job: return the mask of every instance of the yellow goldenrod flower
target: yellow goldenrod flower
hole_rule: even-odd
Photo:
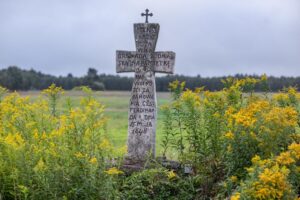
[[[247,172],[250,173],[254,172],[254,168],[252,167],[248,167],[250,168],[246,168]]]
[[[34,129],[33,134],[34,139],[38,139],[39,137],[38,129]]]
[[[246,107],[241,109],[235,114],[233,116],[237,123],[242,125],[246,127],[250,127],[254,125],[257,121],[257,119],[256,115],[261,112],[269,108],[270,105],[269,102],[268,102],[264,100],[259,100],[261,101],[257,101],[250,104]]]
[[[234,134],[230,131],[228,132],[224,135],[226,137],[224,138],[230,139],[234,139]]]
[[[74,155],[76,156],[74,157],[80,158],[84,158],[86,156],[84,155],[80,152],[76,152]]]
[[[4,142],[9,145],[13,146],[14,148],[18,148],[25,144],[25,142],[21,135],[19,133],[13,134],[9,133],[4,139]]]
[[[201,100],[199,94],[196,93],[190,90],[185,90],[187,91],[183,92],[181,98],[183,101],[191,103],[194,106],[200,107],[198,106],[200,106],[200,102]]]
[[[276,160],[278,164],[285,165],[289,165],[296,162],[295,161],[291,156],[291,153],[289,152],[283,152],[278,156],[277,156]]]
[[[172,170],[168,172],[167,175],[169,179],[171,179],[175,177],[176,177],[176,173]]]
[[[296,143],[292,143],[288,148],[291,153],[291,155],[295,156],[296,159],[300,159],[300,144]]]
[[[297,94],[297,88],[293,87],[289,87],[287,90],[287,93],[290,95],[296,96]]]
[[[111,167],[113,168],[109,168],[107,171],[103,171],[106,173],[110,175],[114,175],[123,174],[124,172],[120,170],[115,167]]]
[[[265,168],[263,172],[259,175],[259,180],[255,185],[254,190],[254,194],[255,198],[260,199],[281,199],[283,195],[284,191],[290,191],[291,187],[288,182],[287,177],[289,173],[289,170],[285,167],[280,167],[276,164],[270,168]]]
[[[93,157],[88,161],[92,164],[96,164],[97,162],[97,158]]]
[[[169,88],[172,92],[173,91],[177,89],[179,85],[179,81],[177,80],[174,81],[170,83],[169,84]],[[183,81],[181,84],[185,84]]]
[[[260,160],[260,156],[256,155],[251,159],[253,160],[251,160],[253,164],[257,164],[261,159]]]
[[[283,107],[285,108],[279,107],[273,107],[270,111],[270,112],[264,114],[264,115],[266,122],[273,124],[280,125],[280,127],[293,127],[297,125],[298,118],[298,114],[294,107]]]
[[[13,147],[15,143],[14,136],[13,135],[9,133],[5,138],[4,141],[6,144],[13,145]]]
[[[265,73],[262,75],[260,80],[263,81],[267,81],[267,79],[268,79],[266,74]]]
[[[48,96],[56,96],[60,94],[63,94],[64,93],[64,89],[63,91],[62,87],[55,87],[57,86],[53,83],[49,86],[50,87],[42,91],[42,93]]]
[[[109,139],[104,138],[100,144],[99,143],[99,148],[104,150],[108,150],[111,149],[112,146],[108,140]]]
[[[21,133],[16,133],[15,135],[15,139],[18,144],[21,145],[25,144],[25,142],[21,135],[19,134]]]
[[[240,198],[240,193],[238,192],[234,193],[230,198],[230,200],[239,200]]]
[[[47,137],[47,136],[46,132],[43,132],[41,138],[42,139],[46,139]]]
[[[237,182],[238,180],[237,176],[231,176],[230,179],[233,183]]]

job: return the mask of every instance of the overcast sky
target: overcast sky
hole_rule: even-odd
[[[176,52],[175,72],[179,74],[209,76],[216,76],[240,73],[257,74],[300,76],[300,0],[104,0],[0,0],[0,69],[5,68],[10,65],[15,65],[27,69],[33,68],[42,72],[57,75],[65,75],[69,73],[78,76],[86,74],[88,68],[92,67],[97,69],[99,73],[116,74],[115,57],[115,50],[135,50],[133,31],[133,23],[145,21],[140,15],[148,7],[154,15],[149,22],[160,23],[160,33],[156,50],[160,51],[169,50]]]

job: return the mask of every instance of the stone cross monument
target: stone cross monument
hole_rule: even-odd
[[[173,74],[175,59],[175,53],[170,51],[162,52],[155,52],[156,43],[158,38],[160,24],[152,23],[148,23],[148,16],[153,16],[146,8],[146,14],[142,13],[142,16],[146,16],[146,23],[138,23],[134,24],[134,32],[136,48],[136,51],[116,51],[116,65],[117,73],[126,72],[135,72],[135,73],[129,106],[129,111],[128,116],[129,120],[128,125],[128,139],[127,143],[128,147],[128,153],[125,161],[127,160],[129,164],[139,163],[143,163],[148,156],[155,157],[156,122],[157,112],[156,103],[157,105],[156,96],[155,74],[156,72]]]

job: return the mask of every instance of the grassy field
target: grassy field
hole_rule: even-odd
[[[99,92],[94,92],[93,96],[97,98],[106,108],[105,113],[109,118],[107,126],[107,133],[111,139],[113,144],[118,147],[122,146],[126,144],[127,137],[128,117],[128,108],[130,96],[130,92],[124,91],[103,91]],[[66,101],[69,97],[74,106],[78,106],[80,102],[80,98],[82,98],[85,94],[79,91],[67,91],[58,102],[58,108],[61,112],[65,109],[66,105]],[[158,108],[157,130],[157,154],[160,154],[160,144],[162,133],[162,123],[160,111]],[[162,93],[157,93],[158,107],[168,102],[170,98],[169,93]],[[39,91],[35,92],[30,92],[19,92],[23,96],[30,96],[33,100],[43,95]]]

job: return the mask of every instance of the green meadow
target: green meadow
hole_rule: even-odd
[[[127,138],[128,116],[128,108],[130,96],[130,91],[101,91],[99,92],[94,92],[93,95],[95,98],[105,106],[105,113],[108,118],[107,127],[107,133],[112,143],[117,147],[125,146]],[[157,119],[157,133],[156,137],[157,145],[156,147],[158,156],[161,152],[160,144],[162,133],[162,116],[159,108],[164,104],[169,102],[170,98],[170,94],[167,92],[158,92],[157,95],[158,118]],[[79,106],[80,100],[85,94],[80,91],[66,91],[64,95],[59,99],[58,104],[58,108],[59,112],[63,112],[66,108],[68,99],[75,106]],[[40,91],[32,91],[28,92],[19,92],[23,96],[29,96],[33,101],[40,97],[45,98]]]

